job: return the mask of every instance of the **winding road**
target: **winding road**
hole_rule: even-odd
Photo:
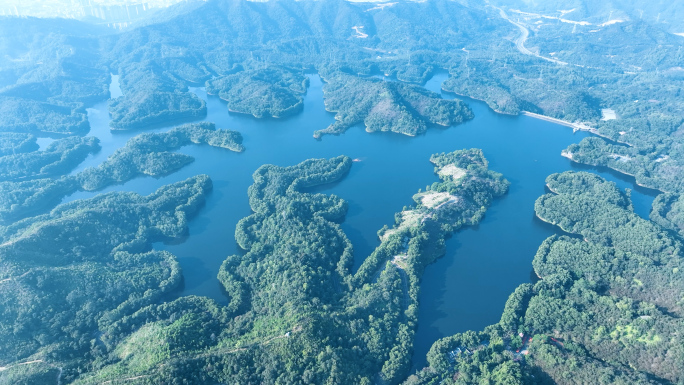
[[[563,65],[567,65],[569,63],[555,59],[542,56],[535,53],[526,48],[525,48],[524,44],[529,36],[529,30],[525,26],[510,19],[504,11],[501,8],[495,7],[498,10],[501,17],[516,26],[520,29],[522,33],[520,37],[515,40],[516,48],[522,53],[526,55],[533,56],[554,63]]]

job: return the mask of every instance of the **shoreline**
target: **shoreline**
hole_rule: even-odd
[[[660,193],[671,193],[671,191],[667,191],[662,189],[642,184],[637,179],[635,175],[628,172],[613,167],[609,165],[603,165],[588,163],[581,162],[574,159],[572,153],[564,151],[561,152],[561,156],[562,156],[577,164],[586,166],[597,167],[604,167],[609,170],[629,177],[634,179],[633,184],[639,187],[651,190],[658,191],[660,195]]]
[[[625,145],[629,147],[634,147],[633,145],[627,142],[616,140],[611,138],[606,135],[602,134],[595,128],[587,125],[583,123],[574,123],[540,114],[535,113],[527,111],[521,111],[520,115],[526,116],[569,127],[573,129],[573,132],[580,131],[585,131],[614,143]]]
[[[588,241],[587,240],[581,233],[577,233],[570,231],[569,231],[564,228],[559,224],[551,222],[552,221],[547,220],[542,217],[535,211],[535,217],[543,222],[544,222],[550,225],[558,228],[563,232],[572,236],[578,236],[582,237],[584,241]]]
[[[496,113],[509,116],[518,116],[518,115],[498,110],[491,107],[487,101],[483,99],[479,99],[475,97],[463,94],[458,93],[452,90],[447,90],[446,88],[445,90],[443,86],[439,88],[444,92],[456,95],[464,98],[468,98],[474,100],[485,103],[490,109]]]

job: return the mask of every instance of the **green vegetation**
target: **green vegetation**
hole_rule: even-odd
[[[43,133],[68,135],[88,133],[89,127],[84,106],[107,98],[109,74],[106,68],[100,62],[100,48],[96,38],[103,32],[98,28],[72,21],[54,19],[49,21],[32,18],[14,18],[4,17],[0,26],[0,51],[4,62],[0,70],[0,131],[6,132]]]
[[[83,138],[74,136],[63,139],[56,140],[46,147],[44,151],[36,151],[12,155],[0,156],[0,181],[19,180],[30,178],[42,178],[67,174],[72,169],[83,161],[89,154],[94,153],[100,150],[99,141],[96,137],[87,137]]]
[[[673,156],[668,155],[660,151],[653,151],[645,153],[640,152],[638,148],[624,145],[612,144],[600,138],[591,137],[583,139],[579,144],[570,145],[563,153],[574,161],[586,164],[609,167],[615,170],[635,177],[638,184],[663,191],[678,192],[684,192],[684,183],[681,178],[681,173],[684,169],[684,165],[676,155],[670,152]]]
[[[22,133],[0,133],[0,156],[12,155],[17,154],[30,152],[40,149],[36,141],[36,137],[30,134]]]
[[[41,132],[70,135],[87,133],[89,129],[89,125],[85,109],[81,107],[75,109],[65,106],[37,101],[17,98],[0,96],[0,132],[19,132],[28,133]]]
[[[677,232],[682,236],[684,236],[684,196],[675,194],[666,193],[657,196],[653,203],[652,210],[650,214],[650,219],[654,222],[663,227]]]
[[[206,144],[239,152],[243,150],[241,133],[235,131],[227,130],[216,130],[213,123],[204,122],[193,124],[187,124],[163,133],[141,134],[129,140],[124,147],[118,150],[105,161],[97,167],[89,168],[74,176],[84,190],[89,191],[99,190],[109,185],[122,183],[138,176],[145,175],[157,177],[169,174],[192,162],[194,158],[185,154],[170,152],[189,144]]]
[[[546,181],[553,192],[539,198],[534,209],[538,216],[583,239],[572,236],[553,236],[544,241],[533,260],[534,271],[541,279],[535,285],[523,284],[510,296],[499,324],[491,326],[479,333],[469,332],[445,338],[434,344],[428,355],[429,367],[407,380],[406,384],[449,383],[572,384],[576,383],[627,384],[680,383],[684,377],[684,342],[680,332],[684,326],[681,318],[684,313],[684,278],[682,274],[681,241],[651,222],[641,218],[632,212],[629,196],[598,176],[582,172],[567,172],[550,176]]]
[[[45,211],[60,202],[62,198],[80,190],[91,191],[99,190],[111,185],[123,183],[136,177],[144,175],[159,177],[176,171],[194,160],[190,155],[171,152],[189,144],[205,144],[238,152],[244,150],[241,133],[230,130],[216,130],[214,123],[204,122],[180,126],[163,133],[142,134],[133,138],[122,148],[118,150],[97,167],[87,169],[74,175],[65,176],[59,179],[40,179],[29,181],[14,181],[0,182],[0,222],[6,223]],[[46,151],[53,147],[58,149],[63,141],[56,141]],[[56,171],[67,161],[50,166]]]
[[[130,300],[97,318],[95,337],[84,338],[83,355],[65,360],[62,349],[24,375],[10,372],[19,380],[52,372],[55,367],[63,368],[62,381],[86,384],[125,380],[138,383],[372,383],[378,380],[398,384],[408,372],[417,312],[419,283],[423,267],[443,252],[444,237],[457,226],[476,223],[493,198],[505,192],[508,184],[500,175],[486,169],[487,163],[479,149],[432,156],[442,181],[434,184],[435,191],[455,193],[461,203],[432,207],[426,221],[410,226],[397,225],[401,230],[385,236],[381,245],[355,276],[349,270],[353,256],[352,246],[338,224],[347,212],[347,203],[335,196],[305,192],[312,187],[344,178],[352,164],[350,158],[312,159],[291,167],[263,166],[254,173],[254,183],[248,191],[253,214],[241,220],[236,230],[236,239],[247,254],[227,257],[217,276],[231,299],[227,307],[201,297],[186,297],[160,304],[149,301],[173,283],[169,260],[152,270],[149,264],[124,277],[141,281],[126,290],[111,290],[117,301],[145,282],[153,289],[135,301]],[[177,236],[184,226],[164,217],[165,211],[147,220],[147,207],[156,206],[160,192],[146,199],[132,194],[110,194],[60,207],[50,214],[9,226],[5,239],[17,248],[27,235],[38,241],[52,223],[68,216],[94,222],[100,216],[82,213],[82,207],[108,207],[112,198],[149,201],[128,215],[141,230],[117,232],[117,238],[90,236],[79,256],[94,248],[108,250],[118,244],[117,253],[135,253],[129,248],[144,250],[154,236]],[[104,263],[82,257],[90,268]],[[79,310],[84,298],[74,296],[73,300]],[[80,375],[77,368],[86,365],[92,369]],[[172,210],[176,199],[160,206]],[[465,170],[454,179],[453,168]],[[118,225],[103,223],[103,231]],[[28,351],[18,357],[36,356]],[[164,281],[143,277],[167,277]],[[74,238],[73,245],[85,241]],[[132,209],[122,205],[125,213]],[[452,174],[442,172],[446,167]]]
[[[124,95],[109,101],[109,110],[111,117],[110,127],[114,130],[125,130],[142,129],[156,126],[174,124],[201,119],[206,116],[206,103],[196,95],[189,92],[183,81],[177,77],[170,74],[154,63],[146,63],[142,65],[137,63],[121,69],[120,86]]]
[[[397,82],[386,82],[378,79],[357,77],[342,73],[335,73],[325,78],[327,83],[324,87],[327,110],[336,112],[336,122],[327,128],[313,133],[317,138],[324,134],[340,134],[352,126],[363,123],[367,132],[382,131],[390,131],[412,136],[424,133],[429,125],[451,126],[473,118],[472,112],[462,101],[441,99],[440,96],[421,87]]]
[[[273,67],[265,69],[242,71],[235,74],[215,78],[207,81],[206,86],[207,93],[217,95],[228,102],[228,107],[230,111],[253,115],[257,118],[262,118],[268,116],[278,118],[294,114],[301,111],[303,107],[303,99],[301,95],[305,93],[308,86],[308,78],[301,73],[282,68]]]
[[[0,333],[4,346],[0,354],[0,362],[13,362],[13,367],[21,362],[39,359],[50,364],[44,368],[52,373],[57,362],[63,362],[66,367],[62,380],[72,381],[80,365],[103,349],[98,332],[112,322],[160,299],[162,295],[177,287],[182,279],[175,257],[167,252],[151,251],[151,243],[181,237],[187,230],[187,221],[200,207],[212,183],[207,176],[198,176],[160,189],[146,198],[134,193],[111,193],[59,206],[48,214],[19,221],[0,230],[0,284],[4,288],[0,293],[0,317],[3,326]],[[37,376],[27,370],[29,379]]]
[[[231,109],[259,116],[281,116],[301,109],[302,71],[317,70],[325,80],[326,108],[337,113],[335,124],[314,134],[340,134],[353,125],[364,124],[367,130],[419,135],[432,125],[453,125],[473,117],[462,102],[445,100],[416,86],[370,78],[378,72],[405,82],[423,83],[438,69],[451,73],[442,89],[486,101],[496,111],[515,115],[527,111],[561,119],[604,137],[586,139],[565,151],[574,161],[606,166],[635,176],[638,183],[670,192],[655,200],[651,223],[634,215],[628,195],[590,173],[552,175],[547,184],[554,193],[538,199],[536,215],[573,235],[547,239],[532,264],[541,281],[521,286],[511,297],[498,325],[440,340],[428,355],[430,366],[407,383],[678,383],[683,381],[681,231],[682,169],[684,53],[680,34],[682,4],[577,1],[571,8],[557,1],[484,4],[441,0],[387,4],[350,3],[342,0],[261,2],[219,0],[168,11],[152,24],[115,34],[75,21],[2,18],[0,25],[0,161],[4,175],[0,185],[0,274],[0,285],[12,286],[0,295],[1,383],[99,383],[113,379],[133,383],[397,383],[407,376],[417,312],[419,284],[423,267],[443,253],[444,237],[461,226],[478,223],[490,201],[506,191],[507,182],[488,169],[482,154],[472,150],[432,157],[441,181],[413,197],[417,205],[397,214],[395,227],[380,230],[381,244],[354,275],[350,274],[351,246],[338,225],[347,208],[341,198],[308,193],[305,187],[340,179],[349,167],[349,159],[315,160],[288,168],[265,166],[257,172],[249,200],[255,213],[242,221],[235,233],[247,256],[228,256],[218,276],[231,300],[227,307],[193,296],[162,304],[161,296],[176,287],[181,276],[171,255],[150,250],[150,242],[178,237],[209,183],[202,177],[163,190],[149,199],[130,194],[113,194],[60,207],[47,214],[64,196],[79,190],[95,190],[142,175],[164,176],[193,160],[172,151],[188,143],[206,143],[241,151],[240,135],[203,126],[137,138],[98,168],[57,179],[95,146],[89,139],[65,138],[45,153],[36,152],[32,135],[69,136],[88,132],[86,106],[107,99],[110,72],[119,73],[123,96],[109,103],[113,129],[125,130],[198,119],[206,115],[205,103],[187,90],[189,85],[205,85],[232,103]]]
[[[79,189],[79,183],[73,178],[67,177],[63,177],[59,179],[39,179],[24,181],[8,181],[0,182],[0,223],[4,224],[8,224],[19,219],[32,215],[43,213],[59,204],[64,197]]]
[[[252,71],[274,74],[285,68],[316,70],[333,85],[337,73],[368,75],[382,73],[402,81],[421,83],[437,70],[447,70],[452,75],[444,84],[443,89],[486,101],[494,110],[512,114],[528,111],[566,120],[619,142],[630,143],[642,157],[620,171],[638,170],[650,185],[668,188],[683,163],[679,133],[684,113],[682,101],[681,37],[673,34],[683,8],[677,4],[660,5],[596,4],[581,1],[574,7],[561,7],[558,2],[499,4],[503,9],[472,3],[464,4],[441,0],[429,3],[402,3],[379,7],[367,3],[353,4],[340,0],[252,4],[226,0],[176,10],[148,25],[113,36],[102,36],[100,30],[82,23],[52,21],[40,29],[38,21],[9,19],[0,32],[2,52],[9,63],[0,72],[0,94],[4,95],[2,104],[26,103],[29,107],[3,109],[6,130],[23,130],[32,124],[61,126],[36,128],[56,132],[79,132],[79,104],[105,99],[110,69],[120,74],[124,97],[112,102],[113,129],[126,129],[158,124],[165,120],[191,120],[205,115],[204,103],[186,90],[188,85],[227,81],[232,86],[223,88],[236,110],[261,116],[279,116],[298,104],[299,94],[269,75],[255,80]],[[329,108],[339,111],[338,122],[316,134],[340,133],[350,125],[365,123],[370,130],[390,130],[415,135],[431,123],[446,124],[448,112],[416,112],[412,96],[392,95],[382,102],[383,87],[361,83],[372,92],[359,92],[350,85],[363,79],[341,80],[348,89],[329,96]],[[61,119],[41,119],[32,123],[20,112],[25,109],[47,110],[62,107]],[[237,99],[245,100],[244,92],[258,89],[264,100],[240,106]],[[608,160],[614,149],[602,146],[595,158]],[[617,120],[601,120],[601,109],[613,109]],[[562,21],[557,9],[567,9],[570,13]]]
[[[160,92],[148,93],[143,91],[129,97],[121,97],[110,101],[109,110],[112,117],[110,125],[113,130],[121,130],[142,129],[151,127],[201,119],[206,116],[206,103],[194,94],[173,92]]]

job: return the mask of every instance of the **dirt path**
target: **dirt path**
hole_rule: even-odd
[[[369,35],[359,30],[360,29],[364,28],[364,26],[353,26],[352,29],[354,29],[357,34],[355,37],[360,38],[367,38]]]
[[[43,226],[39,226],[31,230],[25,231],[20,235],[11,240],[4,243],[0,244],[0,247],[8,246],[31,236],[37,233],[42,227]]]
[[[28,274],[29,274],[30,270],[17,277],[11,277],[1,280],[0,279],[0,283],[8,282],[9,281],[22,278]]]
[[[141,375],[133,377],[117,380],[115,381],[130,381],[142,378],[148,377],[150,375]],[[103,384],[101,385],[113,383],[111,382],[115,380],[109,380],[102,383],[100,384]]]
[[[32,360],[34,361],[25,362],[16,364],[11,366],[5,367],[0,367],[0,371],[4,371],[17,366],[27,365],[30,364],[43,362],[43,360]]]

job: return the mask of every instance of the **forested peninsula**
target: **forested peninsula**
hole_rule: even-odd
[[[537,384],[560,383],[633,384],[680,383],[684,377],[684,342],[681,336],[684,287],[682,247],[681,239],[633,213],[628,194],[596,175],[584,172],[566,172],[552,175],[546,181],[551,192],[539,198],[535,206],[536,216],[565,230],[568,235],[551,237],[544,241],[534,258],[533,268],[540,281],[519,286],[508,300],[500,322],[481,331],[472,331],[445,338],[435,343],[428,354],[429,366],[406,380],[405,384],[429,384],[514,383]]]
[[[8,169],[19,160],[25,160],[23,172],[36,177],[28,180],[0,180],[0,223],[8,223],[48,209],[61,201],[65,197],[77,191],[97,191],[111,185],[123,183],[136,177],[145,175],[159,177],[175,171],[190,163],[194,160],[191,156],[175,152],[184,145],[193,144],[204,144],[239,152],[243,150],[241,133],[235,131],[216,129],[214,124],[205,122],[180,126],[163,133],[142,134],[133,138],[122,148],[118,150],[99,166],[87,169],[75,174],[68,174],[87,154],[81,148],[87,148],[82,145],[74,149],[68,147],[65,143],[80,143],[80,137],[53,142],[45,151],[0,157],[0,166],[6,164]],[[86,142],[90,141],[97,147],[97,141],[92,138],[85,138]],[[53,178],[45,178],[47,171],[52,171]],[[5,175],[11,176],[17,172],[9,172]],[[54,162],[42,165],[53,158]]]
[[[327,128],[314,132],[314,137],[319,138],[325,134],[339,134],[356,124],[364,124],[367,132],[388,131],[413,136],[424,133],[429,125],[452,126],[473,118],[472,111],[460,100],[446,100],[437,95],[418,86],[396,82],[388,82],[373,78],[361,78],[342,73],[336,73],[325,77],[326,83],[324,89],[326,109],[336,113],[335,122]]]
[[[417,316],[419,284],[424,266],[443,254],[444,238],[462,226],[477,224],[492,200],[506,192],[509,183],[499,174],[489,170],[481,150],[463,150],[431,157],[441,181],[416,197],[415,215],[421,215],[421,221],[406,223],[401,212],[394,229],[384,231],[381,244],[354,275],[350,270],[354,249],[338,223],[347,214],[347,203],[334,195],[306,192],[308,188],[342,179],[352,166],[351,158],[312,159],[291,167],[263,166],[254,173],[254,182],[248,192],[253,214],[241,220],[236,230],[236,240],[248,253],[228,257],[217,275],[231,301],[225,307],[203,297],[183,297],[160,305],[153,301],[178,285],[180,274],[173,255],[149,250],[149,243],[182,235],[187,218],[197,210],[211,184],[205,176],[165,187],[149,197],[126,193],[112,193],[60,206],[49,214],[27,219],[5,228],[0,253],[8,255],[45,244],[45,237],[79,228],[69,243],[91,245],[79,250],[79,263],[63,255],[68,249],[53,250],[54,267],[42,271],[42,284],[35,281],[36,271],[25,268],[27,261],[5,258],[2,285],[26,285],[27,301],[7,307],[3,317],[21,322],[32,301],[62,296],[51,305],[64,307],[57,314],[46,310],[46,318],[16,336],[13,350],[4,352],[5,356],[51,357],[34,365],[13,365],[1,375],[15,381],[31,381],[59,375],[62,381],[89,384],[134,377],[138,383],[168,383],[173,381],[247,383],[262,382],[371,383],[378,377],[394,384],[407,376]],[[96,339],[81,338],[82,343],[64,343],[54,331],[56,314],[65,322],[77,315],[83,323],[69,323],[70,334],[97,335]],[[69,277],[53,277],[56,271],[67,268],[80,274],[71,290],[42,294]],[[84,290],[75,288],[98,274],[110,276],[107,295],[88,290],[104,290],[102,285]],[[132,275],[122,273],[130,263],[142,263],[145,268]],[[138,229],[111,232],[122,220]],[[79,376],[77,369],[85,364],[95,369]],[[52,337],[36,340],[36,330],[41,330]],[[115,238],[91,233],[95,230],[115,234]],[[141,274],[156,278],[133,282]],[[436,206],[435,195],[449,198]],[[116,262],[101,265],[105,256]],[[118,210],[106,209],[116,201]],[[110,290],[123,285],[127,290]]]
[[[212,79],[206,82],[206,89],[208,94],[217,95],[228,103],[229,111],[250,114],[257,118],[270,117],[279,118],[295,114],[301,111],[303,107],[303,100],[301,95],[305,93],[308,86],[308,79],[300,72],[277,67],[265,69],[242,71],[237,73]]]

